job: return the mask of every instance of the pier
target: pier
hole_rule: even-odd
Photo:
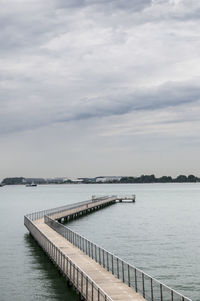
[[[167,301],[192,301],[160,282],[101,247],[90,241],[86,238],[71,230],[61,222],[66,222],[112,205],[117,202],[128,201],[135,202],[135,196],[118,196],[114,195],[112,196],[97,197],[93,196],[91,200],[77,203],[52,209],[27,214],[24,218],[24,223],[30,233],[47,254],[52,261],[66,278],[67,285],[74,287],[79,295],[81,300],[98,301]]]

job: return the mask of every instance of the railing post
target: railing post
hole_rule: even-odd
[[[130,288],[130,267],[128,263],[128,285]]]
[[[144,273],[142,273],[142,281],[143,295],[144,299],[145,297],[145,290],[144,277]],[[162,299],[160,300],[162,301]]]
[[[86,277],[86,300],[88,300],[88,277]]]
[[[100,247],[99,250],[99,263],[101,266],[101,256]]]
[[[68,256],[67,259],[67,274],[68,276],[69,263]]]
[[[173,295],[173,290],[171,290],[171,301],[173,301],[174,300]]]
[[[80,237],[81,236],[77,235],[77,246],[80,250]]]
[[[66,255],[62,254],[63,259],[62,260],[62,268],[64,274],[65,268],[65,256]]]
[[[92,284],[92,301],[94,300],[93,285],[93,281]]]
[[[58,265],[57,256],[58,258],[57,253],[57,247],[55,247],[55,259],[56,265]]]
[[[83,296],[83,272],[81,272],[81,293]]]
[[[124,283],[124,262],[122,260],[122,279]]]
[[[75,264],[73,264],[73,282],[75,285]]]
[[[65,264],[64,259],[64,254],[62,252],[62,270],[64,273],[64,262]]]
[[[55,248],[53,244],[52,246],[52,258],[55,263]]]
[[[119,260],[117,256],[117,276],[119,280]]]
[[[113,253],[112,255],[112,274],[114,274],[114,264],[113,259],[114,261],[113,257]]]
[[[106,252],[107,256],[107,271],[109,271],[109,263],[108,252]]]
[[[163,301],[163,295],[162,288],[162,284],[160,284],[160,300]]]
[[[153,279],[151,277],[151,301],[155,300],[154,299],[153,292]]]
[[[91,247],[92,257],[93,260],[93,243],[91,243]]]
[[[135,267],[134,271],[135,269],[135,290],[137,293],[137,271]]]
[[[66,275],[66,256],[64,254],[64,275]]]

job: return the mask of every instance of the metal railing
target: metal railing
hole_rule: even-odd
[[[26,215],[29,219],[33,221],[36,220],[41,219],[46,215],[48,214],[50,216],[54,214],[61,213],[64,211],[73,209],[77,208],[81,206],[87,205],[98,202],[102,200],[111,198],[115,198],[114,194],[113,196],[104,196],[100,197],[90,200],[79,202],[72,204],[67,205],[54,208],[46,210],[43,210],[36,212],[31,213]]]
[[[116,195],[116,197],[115,195],[116,199],[130,200],[134,200],[136,196],[134,194],[132,195],[124,195],[126,196]]]
[[[39,245],[40,245],[62,272],[70,281],[84,298],[89,301],[114,301],[85,273],[80,267],[79,267],[73,263],[71,259],[63,253],[61,249],[59,248],[37,228],[31,220],[31,219],[26,216],[24,218],[24,223],[30,232],[37,241]]]
[[[53,229],[81,250],[86,254],[93,259],[123,282],[133,289],[141,295],[148,301],[193,301],[186,297],[152,277],[147,274],[141,270],[129,264],[120,258],[114,255],[108,251],[95,244],[79,234],[71,230],[67,227],[54,220],[49,216],[45,215],[44,218],[45,223],[49,225]]]

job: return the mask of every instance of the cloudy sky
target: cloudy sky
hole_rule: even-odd
[[[41,176],[45,177],[58,176],[134,175],[147,174],[163,175],[194,174],[200,176],[199,152],[200,142],[200,1],[195,0],[35,0],[0,0],[0,164],[0,179],[9,176]]]

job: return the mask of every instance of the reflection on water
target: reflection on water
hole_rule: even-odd
[[[32,270],[31,275],[29,275],[30,279],[37,277],[37,279],[41,279],[41,286],[35,289],[35,294],[27,299],[30,300],[45,300],[54,300],[59,301],[63,300],[72,301],[79,300],[77,295],[75,291],[67,286],[66,279],[67,278],[63,277],[56,267],[51,261],[43,250],[39,246],[35,240],[29,234],[25,234],[24,237],[25,246],[27,247],[27,251],[30,258],[29,262],[32,266]]]

